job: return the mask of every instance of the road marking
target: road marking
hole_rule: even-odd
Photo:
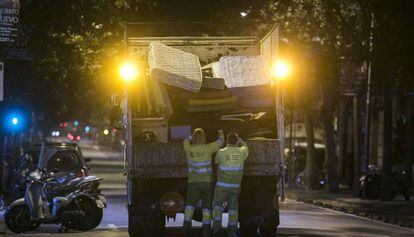
[[[293,213],[300,214],[317,215],[339,215],[335,213],[328,213],[312,211],[308,211],[294,210],[285,210],[281,209],[280,212],[283,213]]]
[[[112,224],[108,224],[108,226],[111,230],[115,231],[119,231],[119,230],[116,225]]]
[[[318,206],[311,204],[303,203],[320,209],[326,210],[331,212],[345,215],[357,218],[364,220],[369,221],[387,226],[396,228],[414,233],[414,230],[409,228],[404,227],[383,222],[378,220],[374,220],[369,218],[363,217],[356,215],[351,214],[344,212],[338,211],[331,209],[323,207]]]

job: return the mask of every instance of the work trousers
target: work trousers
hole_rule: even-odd
[[[227,206],[229,218],[228,225],[228,237],[236,237],[237,228],[238,222],[238,201],[240,190],[237,188],[232,188],[216,187],[214,194],[213,205],[213,233],[218,233],[222,228],[222,218],[223,206],[224,202],[227,202]]]
[[[188,183],[186,203],[185,209],[184,222],[183,228],[184,232],[188,232],[191,228],[191,224],[196,206],[199,200],[201,200],[202,210],[203,232],[203,236],[208,236],[210,231],[211,225],[211,207],[213,192],[214,183],[210,182],[195,182],[193,183]]]

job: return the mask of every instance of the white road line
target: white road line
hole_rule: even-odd
[[[369,218],[363,217],[356,215],[343,212],[334,210],[327,208],[305,203],[308,205],[331,212],[345,215],[358,218],[364,220],[369,221],[387,226],[396,228],[414,233],[414,231],[413,229],[387,223],[378,220],[374,220]]]
[[[281,209],[280,212],[281,213],[293,213],[300,214],[317,215],[327,215],[327,213],[323,212],[309,211],[293,210],[285,210]],[[339,215],[336,213],[328,213],[328,215]]]
[[[119,230],[116,225],[112,224],[108,224],[108,226],[111,230],[115,231],[119,231]]]

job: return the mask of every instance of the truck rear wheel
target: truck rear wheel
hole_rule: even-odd
[[[273,237],[277,236],[277,226],[265,225],[261,225],[260,227],[259,225],[259,229],[260,235],[262,237]]]
[[[243,237],[252,237],[257,235],[257,226],[251,222],[246,218],[241,218],[240,221],[240,236]]]
[[[163,237],[165,232],[165,216],[160,212],[133,212],[130,207],[129,214],[129,221],[128,230],[130,236],[149,237]]]

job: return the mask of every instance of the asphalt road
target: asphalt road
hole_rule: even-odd
[[[406,236],[414,236],[414,230],[391,225],[327,209],[322,208],[307,204],[289,200],[281,205],[281,222],[278,232],[278,236],[360,236],[367,237]],[[125,204],[125,178],[122,174],[123,170],[122,165],[122,157],[120,153],[112,152],[103,148],[89,144],[83,144],[82,149],[85,155],[93,160],[90,162],[91,170],[91,174],[104,178],[102,186],[107,197],[108,203],[108,207],[104,211],[104,217],[102,222],[98,229],[83,233],[58,233],[58,227],[54,225],[50,225],[39,228],[36,232],[28,233],[22,236],[29,236],[94,237],[128,236],[127,229],[127,212]],[[167,236],[171,237],[176,236],[180,236],[178,229],[182,223],[183,215],[178,215],[175,221],[169,221],[167,225]],[[223,220],[225,226],[227,217],[224,216]],[[5,236],[17,236],[19,235],[7,234]],[[201,223],[193,223],[198,227]]]

